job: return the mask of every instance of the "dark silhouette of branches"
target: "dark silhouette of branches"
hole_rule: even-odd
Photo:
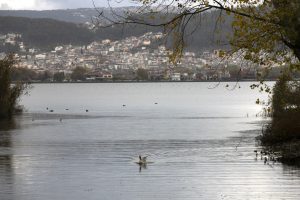
[[[11,77],[11,72],[12,68],[16,61],[15,60],[13,56],[14,55],[8,55],[7,57],[2,60],[0,60],[0,119],[7,118],[11,118],[17,109],[16,107],[18,102],[19,97],[22,95],[28,86],[27,84],[20,83],[16,83],[12,86]]]

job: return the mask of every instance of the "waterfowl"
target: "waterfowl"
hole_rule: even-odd
[[[266,164],[268,160],[267,157],[264,157],[264,164]]]
[[[147,156],[143,157],[140,155],[139,156],[139,162],[138,160],[137,164],[142,165],[146,165],[147,163]]]
[[[254,150],[254,152],[256,156],[257,159],[258,154],[257,150]]]
[[[147,156],[143,157],[142,158],[139,154],[139,159],[143,161],[144,162],[146,162]]]

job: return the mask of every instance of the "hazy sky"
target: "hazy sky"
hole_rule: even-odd
[[[27,9],[34,10],[43,10],[56,9],[77,8],[88,8],[93,7],[93,5],[92,0],[0,0],[0,9],[12,9],[17,10],[24,9],[29,10]],[[108,1],[111,1],[110,2],[112,6],[125,6],[136,5],[132,0],[94,0],[95,3],[97,7],[108,7]]]

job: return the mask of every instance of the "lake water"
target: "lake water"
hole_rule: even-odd
[[[29,96],[23,97],[20,103],[28,110],[21,116],[16,117],[14,121],[0,124],[0,200],[130,200],[153,199],[203,199],[207,200],[224,199],[300,199],[300,170],[277,163],[264,164],[260,157],[256,159],[253,151],[257,148],[254,139],[260,132],[263,120],[256,116],[262,108],[254,103],[258,97],[267,99],[264,95],[250,89],[250,83],[240,83],[241,87],[231,91],[225,88],[226,83],[222,83],[214,89],[215,83],[103,83],[99,84],[34,84]],[[136,163],[139,154],[148,156],[149,164],[140,167]],[[231,83],[229,89],[235,84]]]

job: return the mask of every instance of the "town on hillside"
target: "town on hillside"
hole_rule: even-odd
[[[34,48],[28,48],[22,41],[22,35],[13,33],[0,36],[1,51],[8,50],[15,52],[15,57],[18,61],[12,79],[36,82],[89,82],[112,81],[234,81],[257,80],[263,73],[265,66],[254,64],[244,59],[240,54],[234,54],[228,59],[223,58],[224,51],[220,50],[197,52],[184,52],[179,62],[175,63],[170,62],[169,57],[172,52],[166,48],[163,38],[163,33],[157,33],[149,32],[139,37],[129,37],[122,40],[114,41],[109,40],[95,41],[88,45],[82,46],[65,45],[55,47],[52,51],[47,52]],[[268,72],[268,79],[273,80],[277,78],[280,73],[280,67],[275,65]],[[5,53],[0,53],[0,59],[5,57]]]

